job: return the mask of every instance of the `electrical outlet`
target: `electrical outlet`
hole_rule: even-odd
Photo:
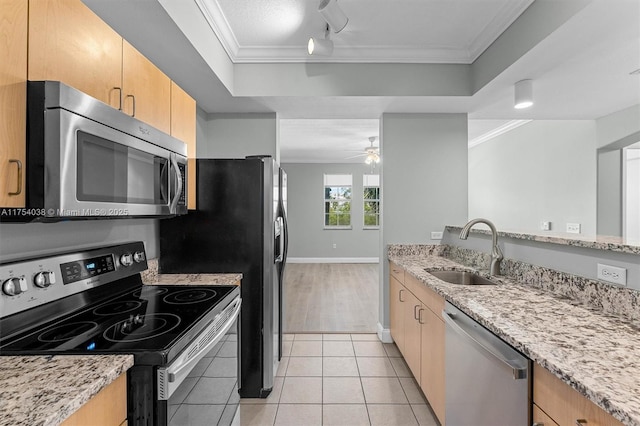
[[[568,233],[572,233],[579,234],[581,231],[581,225],[578,223],[567,223],[566,226],[566,232]]]
[[[598,263],[597,266],[597,278],[601,280],[620,285],[626,286],[626,269]]]
[[[551,222],[549,221],[543,221],[540,226],[541,230],[547,231],[551,230]]]
[[[334,243],[333,245],[333,249],[336,249],[337,248],[337,244]]]
[[[443,232],[439,231],[435,231],[431,232],[431,239],[434,240],[439,240],[443,238]]]

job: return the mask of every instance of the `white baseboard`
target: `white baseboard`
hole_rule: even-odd
[[[377,325],[377,334],[379,338],[379,340],[383,343],[393,343],[393,340],[389,329],[385,329],[379,322]]]
[[[379,257],[365,257],[343,258],[315,258],[293,257],[287,257],[287,263],[379,263]]]

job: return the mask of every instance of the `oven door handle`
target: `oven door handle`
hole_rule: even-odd
[[[157,372],[158,386],[158,400],[168,400],[184,380],[196,364],[215,346],[227,332],[239,314],[241,306],[241,298],[237,297],[194,339],[194,344],[188,345],[178,357],[169,366],[158,368]]]

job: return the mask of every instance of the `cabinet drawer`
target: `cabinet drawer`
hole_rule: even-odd
[[[399,282],[404,284],[405,272],[403,268],[394,263],[390,261],[389,264],[389,271],[390,275],[397,279]]]
[[[533,426],[558,426],[558,424],[552,419],[543,411],[535,404],[533,404]]]
[[[540,408],[559,425],[572,425],[579,424],[576,420],[585,420],[584,424],[590,426],[621,426],[622,423],[583,396],[578,392],[562,381],[550,372],[537,364],[534,367],[534,375],[533,398],[535,404]]]

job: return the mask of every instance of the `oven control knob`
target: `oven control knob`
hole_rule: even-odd
[[[37,273],[34,277],[33,281],[36,286],[41,288],[45,288],[50,286],[50,285],[55,283],[55,276],[54,272],[50,271],[44,271]]]
[[[133,263],[133,259],[131,254],[129,253],[125,254],[123,254],[120,258],[120,262],[123,266],[127,267],[132,265]]]
[[[136,263],[139,263],[145,260],[145,257],[144,252],[140,251],[134,253],[133,258]]]
[[[27,291],[27,285],[26,281],[24,277],[18,278],[11,278],[5,281],[2,286],[2,290],[6,295],[13,296],[19,295],[21,293]]]

